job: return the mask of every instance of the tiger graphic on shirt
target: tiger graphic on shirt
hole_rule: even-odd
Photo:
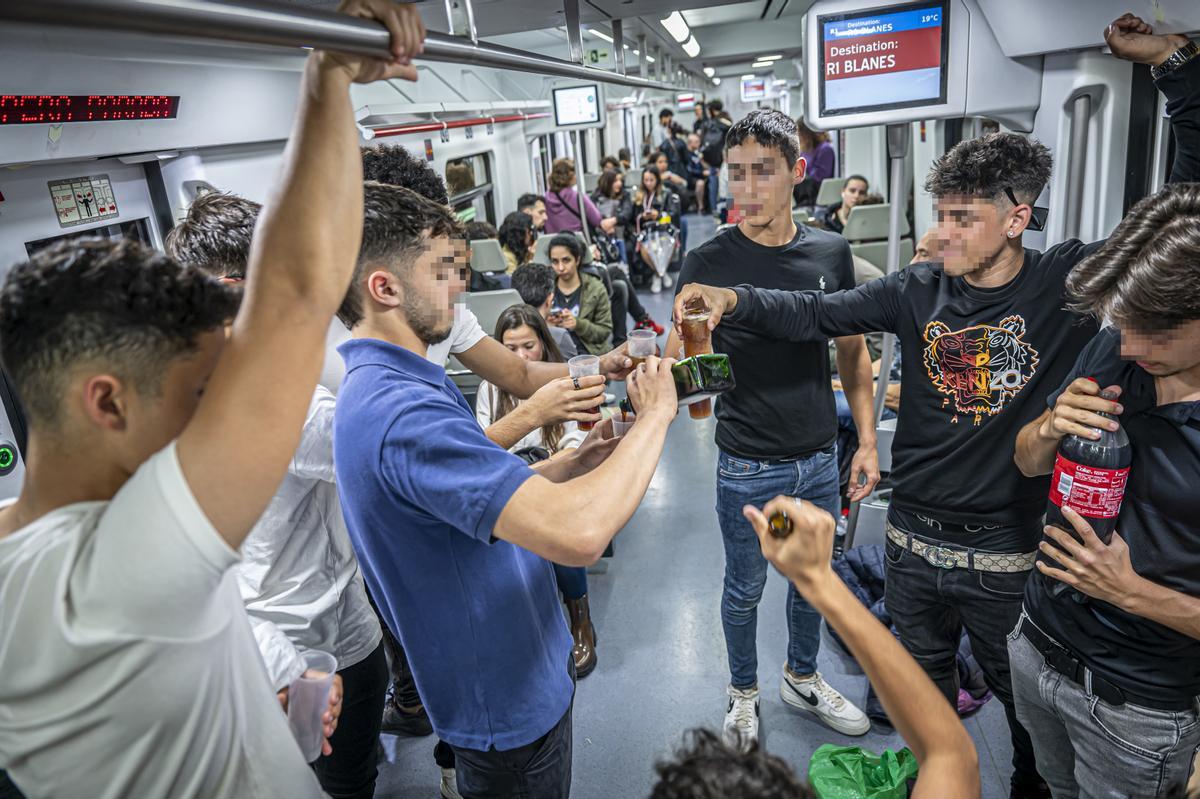
[[[1018,314],[1001,319],[998,325],[980,324],[953,331],[945,323],[934,320],[925,325],[924,336],[927,346],[924,351],[925,363],[929,377],[937,390],[947,396],[942,405],[947,408],[952,400],[956,414],[951,421],[957,422],[957,414],[973,414],[976,425],[980,424],[984,415],[996,415],[1026,385],[1035,372],[1039,361],[1037,351],[1023,339],[1026,329],[1025,320]]]

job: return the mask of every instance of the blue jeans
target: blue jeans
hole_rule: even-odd
[[[557,586],[565,600],[575,600],[580,599],[586,595],[588,591],[587,569],[583,567],[568,567],[557,564],[553,564]]]
[[[1049,786],[1055,799],[1145,797],[1174,795],[1188,780],[1194,752],[1200,744],[1200,714],[1197,703],[1190,709],[1176,712],[1152,709],[1127,703],[1115,707],[1051,668],[1038,650],[1014,629],[1007,639],[1017,717],[1028,731],[1035,747],[1038,770]]]
[[[733,688],[746,689],[757,686],[757,610],[767,578],[768,563],[762,554],[757,536],[741,512],[746,503],[759,507],[776,496],[783,495],[805,499],[836,516],[840,512],[839,477],[835,445],[794,462],[746,460],[721,452],[718,459],[716,509],[723,538],[726,558],[721,613]],[[797,676],[815,673],[820,640],[820,614],[789,584],[787,604],[789,638],[787,665]]]
[[[719,172],[714,169],[706,180],[705,187],[707,196],[708,208],[709,214],[716,214],[719,201],[719,191],[720,183]]]
[[[854,421],[852,412],[845,394],[843,390],[835,390],[834,393],[836,413],[838,422],[839,429],[844,431],[857,433],[856,425]],[[882,419],[885,420],[896,418],[896,414],[893,410],[885,407],[882,414]]]

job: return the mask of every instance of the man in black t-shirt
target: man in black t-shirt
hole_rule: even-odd
[[[1021,235],[1032,219],[1032,205],[1050,175],[1050,156],[1043,146],[1015,134],[1001,133],[959,144],[934,164],[925,186],[936,197],[939,264],[917,264],[848,292],[832,294],[684,286],[676,300],[676,313],[686,302],[705,301],[724,325],[797,342],[870,331],[891,331],[898,336],[902,352],[902,393],[905,398],[892,448],[894,487],[888,515],[886,604],[903,642],[953,703],[957,692],[955,653],[964,627],[990,687],[1005,705],[1013,738],[1013,796],[1043,796],[1031,741],[1015,714],[1006,638],[1019,618],[1024,587],[1033,565],[1049,485],[1046,477],[1024,477],[1008,457],[1019,430],[1042,412],[1047,396],[1063,383],[1080,351],[1097,332],[1097,324],[1065,310],[1065,280],[1072,268],[1101,245],[1068,240],[1042,253],[1022,248]],[[1173,181],[1200,175],[1200,64],[1188,64],[1156,79],[1167,98],[1178,150]],[[1173,48],[1170,37],[1153,37],[1141,20],[1126,14],[1106,31],[1107,43],[1117,57],[1151,64]]]
[[[754,529],[741,511],[748,505],[759,507],[782,493],[807,499],[837,517],[840,510],[836,412],[830,377],[827,340],[798,343],[780,340],[744,329],[721,328],[713,332],[713,349],[728,354],[737,374],[737,387],[716,400],[717,486],[717,509],[726,555],[721,611],[731,676],[725,722],[726,736],[746,743],[758,737],[757,610],[768,572]],[[728,134],[729,187],[746,218],[737,226],[726,230],[686,255],[679,282],[699,281],[728,286],[744,283],[771,288],[833,292],[854,286],[854,268],[846,240],[821,230],[796,226],[791,215],[791,189],[805,175],[794,120],[777,111],[759,109],[733,126]],[[781,698],[792,706],[815,714],[822,722],[846,735],[863,735],[870,727],[868,717],[827,683],[816,670],[821,616],[792,588],[788,588],[788,657],[781,682]],[[867,495],[879,478],[872,414],[872,376],[870,358],[861,335],[853,335],[837,340],[839,370],[857,426],[868,433],[853,460],[851,482],[855,499]],[[668,354],[678,353],[681,339],[673,331],[667,345]]]
[[[1037,747],[1039,768],[1056,796],[1161,796],[1184,786],[1200,733],[1200,491],[1200,270],[1200,184],[1173,185],[1135,205],[1104,247],[1077,267],[1067,282],[1077,308],[1113,323],[1090,343],[1044,413],[1020,432],[1015,461],[1026,475],[1046,475],[1056,468],[1056,449],[1065,434],[1097,438],[1099,428],[1122,424],[1134,451],[1115,534],[1106,546],[1079,515],[1068,516],[1080,540],[1057,528],[1045,528],[1058,547],[1043,542],[1038,568],[1043,575],[1028,582],[1019,634],[1008,641],[1017,711]],[[1086,601],[1050,592],[1060,580],[1090,598]],[[1098,397],[1102,385],[1120,390],[1118,402]]]

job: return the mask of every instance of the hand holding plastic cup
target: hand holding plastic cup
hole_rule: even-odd
[[[642,329],[631,331],[627,337],[627,352],[635,368],[641,365],[647,358],[656,354],[656,343],[657,335],[651,330]]]
[[[600,360],[598,356],[589,354],[576,356],[568,361],[569,377],[576,378],[600,374]],[[594,422],[578,422],[578,429],[589,432],[594,426]],[[601,413],[599,404],[591,412],[597,414]]]
[[[329,696],[337,666],[336,660],[333,655],[317,650],[308,650],[302,654],[305,670],[302,675],[291,683],[288,693],[288,721],[306,762],[311,763],[320,756],[324,739],[323,716],[329,708]]]

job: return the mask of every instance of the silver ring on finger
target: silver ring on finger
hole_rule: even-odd
[[[578,377],[573,376],[572,378],[573,385],[575,390],[581,390],[581,386]]]

